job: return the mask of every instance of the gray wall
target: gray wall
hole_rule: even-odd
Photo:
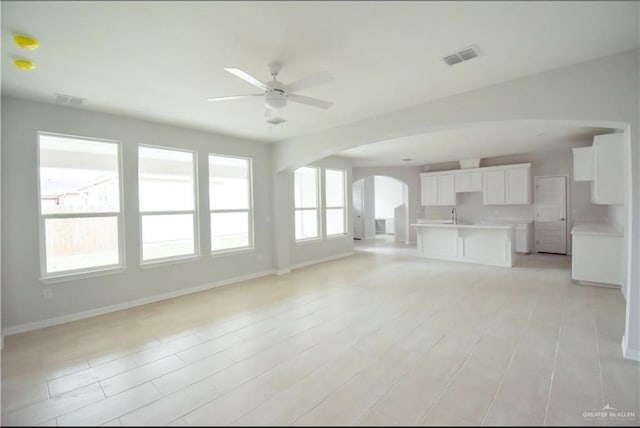
[[[270,221],[272,189],[271,145],[258,143],[151,122],[18,99],[3,97],[2,120],[2,248],[2,324],[4,328],[71,314],[181,290],[272,269],[272,230]],[[40,281],[36,155],[37,131],[116,140],[122,142],[123,166],[126,270],[122,273],[52,284],[53,296],[51,300],[43,300],[43,285]],[[139,265],[139,232],[137,190],[137,143],[192,149],[198,152],[198,167],[201,252],[202,256],[199,260],[142,269]],[[255,251],[237,255],[210,257],[209,249],[208,182],[207,157],[208,152],[253,157],[254,189]]]
[[[322,239],[298,243],[295,242],[294,231],[294,222],[290,221],[290,236],[289,240],[291,255],[291,265],[294,266],[308,263],[315,260],[337,256],[349,253],[353,251],[353,242],[352,191],[352,169],[350,160],[340,157],[334,156],[316,161],[308,165],[323,168],[328,168],[343,169],[347,171],[346,192],[346,201],[347,217],[346,222],[347,234],[340,237],[325,238],[323,229]],[[321,194],[321,206],[325,207],[324,198],[324,194]],[[293,174],[290,174],[291,179],[290,188],[293,189]],[[288,208],[289,212],[293,212],[293,203]],[[325,179],[322,172],[321,180]],[[321,213],[321,218],[324,218],[324,213]]]

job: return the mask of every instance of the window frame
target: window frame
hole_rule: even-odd
[[[137,144],[137,183],[138,215],[139,237],[139,259],[140,266],[144,268],[166,264],[173,264],[178,262],[196,260],[201,257],[200,246],[199,202],[198,193],[198,151],[184,148],[147,144]],[[140,171],[139,167],[140,163],[140,148],[147,148],[171,151],[191,153],[193,156],[192,160],[193,172],[193,210],[155,211],[142,211],[140,208]],[[194,254],[172,256],[152,259],[145,261],[143,250],[144,243],[143,238],[143,216],[150,216],[174,215],[193,214],[193,220]]]
[[[250,252],[255,250],[254,231],[254,205],[253,158],[249,157],[224,154],[209,152],[207,156],[208,180],[209,189],[208,194],[209,223],[210,231],[209,235],[210,245],[210,256],[216,256],[234,253]],[[249,205],[248,209],[211,209],[211,194],[210,183],[212,175],[209,160],[211,156],[232,158],[246,160],[248,163],[248,201]],[[243,213],[247,211],[248,219],[248,245],[246,246],[215,250],[212,249],[212,230],[211,215],[215,213]]]
[[[293,235],[295,243],[298,244],[319,241],[323,240],[322,212],[321,208],[322,208],[321,196],[322,192],[321,186],[322,176],[322,168],[308,165],[296,169],[293,173],[293,187],[292,191],[293,195],[294,215],[293,222]],[[295,171],[304,168],[315,169],[316,183],[316,199],[315,207],[305,207],[297,208],[295,200]],[[313,237],[299,239],[295,236],[296,226],[296,213],[299,211],[316,211],[317,236]]]
[[[120,141],[107,139],[40,131],[38,131],[36,145],[36,179],[38,218],[40,281],[44,283],[53,283],[122,272],[126,269],[125,245],[124,240],[124,211],[122,145]],[[119,204],[117,212],[57,213],[43,215],[42,208],[41,167],[41,136],[53,137],[110,144],[115,144],[117,151],[116,157],[117,161]],[[102,217],[115,217],[117,221],[118,243],[118,263],[93,267],[80,268],[54,272],[47,272],[46,235],[46,219],[98,218]]]
[[[324,195],[325,205],[324,209],[325,213],[324,219],[326,223],[328,216],[329,210],[342,209],[343,211],[343,219],[344,231],[340,233],[328,234],[327,232],[326,235],[327,239],[332,239],[346,236],[349,234],[347,217],[348,219],[347,208],[347,170],[343,169],[335,168],[324,168]],[[327,201],[327,197],[326,174],[327,171],[331,171],[338,172],[342,173],[343,179],[343,195],[342,206],[329,206],[326,201]],[[326,224],[325,225],[325,231],[328,231]]]

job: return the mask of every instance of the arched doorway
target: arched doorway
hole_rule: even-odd
[[[409,208],[408,185],[397,178],[383,175],[372,175],[353,181],[353,223],[354,239],[359,240],[373,239],[377,236],[382,236],[397,242],[409,243]]]

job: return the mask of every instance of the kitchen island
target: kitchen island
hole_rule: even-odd
[[[441,223],[419,223],[410,225],[416,228],[417,234],[417,248],[419,254],[429,258],[506,267],[512,267],[515,259],[514,225],[465,224]]]

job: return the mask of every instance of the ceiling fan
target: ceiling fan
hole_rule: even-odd
[[[314,98],[300,95],[295,92],[330,82],[334,78],[327,72],[322,72],[308,76],[292,83],[286,85],[276,79],[282,67],[280,63],[269,63],[268,68],[272,77],[271,81],[264,83],[247,73],[237,68],[225,68],[226,71],[263,90],[262,94],[252,94],[228,96],[208,98],[207,101],[218,101],[238,99],[259,96],[263,96],[265,105],[267,108],[267,122],[273,124],[279,124],[285,122],[285,119],[279,116],[271,117],[271,112],[279,111],[287,105],[287,101],[290,101],[307,105],[318,108],[327,109],[331,107],[334,103]]]

